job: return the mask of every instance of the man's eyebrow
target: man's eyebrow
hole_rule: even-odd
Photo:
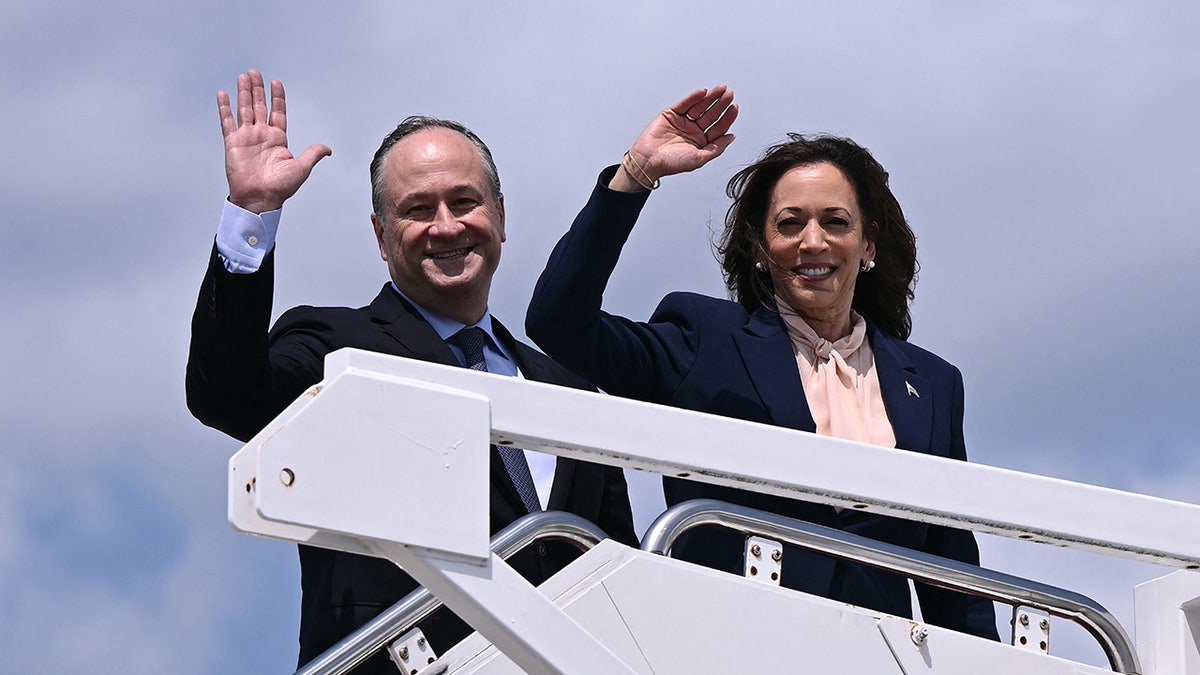
[[[439,190],[418,190],[406,193],[397,199],[398,201],[427,199],[434,198],[443,191]],[[446,193],[457,194],[464,192],[470,192],[483,194],[487,191],[471,183],[463,182],[452,186],[445,190]]]

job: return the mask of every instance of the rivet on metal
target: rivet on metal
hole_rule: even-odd
[[[294,472],[290,469],[285,467],[280,472],[280,480],[285,487],[290,487],[294,483],[295,477]]]
[[[1029,626],[1029,617],[1025,614],[1021,614],[1019,617],[1019,621],[1022,626]]]
[[[751,547],[751,553],[756,557],[761,556],[761,549],[759,545],[756,544]]]
[[[776,562],[780,561],[782,557],[782,550],[777,549],[772,552],[772,560]]]
[[[405,646],[400,648],[400,658],[403,660],[408,660],[409,654],[408,648],[409,647]]]
[[[1043,618],[1040,622],[1039,627],[1044,631],[1049,629],[1049,623],[1047,619]]]

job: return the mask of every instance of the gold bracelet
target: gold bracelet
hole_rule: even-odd
[[[661,179],[656,179],[651,182],[646,172],[628,150],[623,156],[622,165],[630,176],[638,183],[638,185],[649,191],[656,189],[661,185]],[[630,165],[638,170],[636,173]]]

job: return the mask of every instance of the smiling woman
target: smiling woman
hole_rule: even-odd
[[[729,181],[730,207],[718,252],[733,301],[686,293],[669,294],[646,323],[601,312],[603,292],[643,205],[664,177],[697,169],[723,152],[734,139],[728,132],[738,112],[731,93],[724,86],[694,92],[653,119],[618,165],[604,169],[588,203],[556,247],[538,283],[527,316],[527,334],[551,356],[612,394],[861,442],[964,460],[962,377],[956,367],[905,341],[912,327],[908,308],[916,267],[915,240],[888,185],[886,172],[864,148],[844,138],[791,135]],[[977,544],[970,532],[664,477],[664,493],[669,505],[704,497],[742,504],[978,565]],[[904,578],[785,546],[781,585],[907,618],[913,616],[909,588]],[[997,640],[994,611],[989,601],[917,584],[922,616],[931,623]],[[728,530],[698,528],[679,539],[671,550],[676,557],[738,574],[743,568],[743,541]],[[730,447],[729,452],[753,454],[754,447]]]
[[[788,171],[775,185],[768,210],[769,217],[765,227],[765,249],[758,262],[765,262],[777,295],[823,338],[833,341],[851,332],[850,309],[859,270],[873,263],[875,243],[865,235],[863,218],[852,187],[839,169],[828,163],[798,166]]]
[[[748,311],[775,303],[774,295],[792,284],[791,265],[762,266],[769,239],[782,223],[785,210],[789,221],[804,214],[792,200],[805,200],[810,210],[821,209],[823,240],[832,247],[853,231],[864,247],[858,269],[843,268],[841,288],[853,299],[847,306],[844,296],[834,318],[847,319],[852,308],[891,336],[905,340],[911,332],[909,309],[917,267],[915,237],[889,185],[887,172],[866,149],[846,138],[789,134],[788,140],[768,148],[757,162],[736,174],[729,182],[728,193],[732,200],[720,246],[721,263],[730,292]],[[789,303],[797,311],[816,311],[816,307],[796,297]],[[820,243],[806,242],[804,250],[807,258],[820,253]],[[834,340],[849,329],[839,322],[840,330],[833,330]],[[816,319],[809,313],[804,315],[810,324]]]

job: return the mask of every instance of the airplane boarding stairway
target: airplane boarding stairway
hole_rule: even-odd
[[[1168,675],[1200,675],[1200,506],[989,467],[374,353],[346,349],[327,356],[325,379],[304,393],[229,460],[229,519],[236,529],[253,534],[390,559],[428,589],[417,591],[297,672],[343,673],[377,649],[388,649],[399,671],[411,675],[529,673],[734,673],[789,672],[888,674],[933,673],[1083,675],[1111,672]],[[1078,593],[733,505],[700,499],[668,509],[647,531],[640,550],[612,542],[586,520],[556,512],[531,514],[489,540],[487,474],[490,443],[775,494],[1162,565],[1178,570],[1136,588],[1137,645],[1104,608]],[[777,586],[781,541],[899,572],[914,579],[977,594],[1014,607],[1012,644],[998,643]],[[666,554],[680,533],[701,524],[727,527],[746,535],[747,576],[740,577],[672,559]],[[507,554],[545,538],[567,540],[586,552],[536,589],[503,561]],[[1098,641],[1111,663],[1108,670],[1048,654],[1051,620],[1078,622]],[[414,623],[443,602],[478,631],[441,655],[433,655]],[[730,445],[755,447],[754,453],[723,453]]]

